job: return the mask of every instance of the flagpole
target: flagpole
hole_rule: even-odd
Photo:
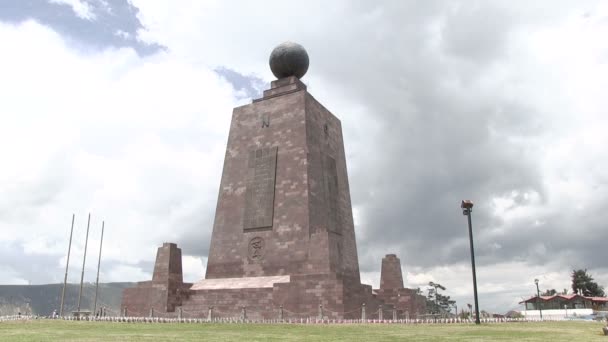
[[[105,223],[105,221],[102,221],[102,225],[101,238],[99,252],[98,265],[97,272],[96,285],[94,301],[94,305],[93,314],[95,315],[96,313],[96,309],[98,292],[99,278],[100,267],[102,248],[104,231]]]
[[[81,277],[80,288],[77,307],[78,317],[80,320],[81,297],[82,298],[83,283],[84,275],[86,260],[86,256],[88,241],[89,230],[90,224],[90,219],[91,215],[90,212],[88,216],[87,231],[86,233],[85,244],[83,262]]]
[[[64,302],[65,296],[65,292],[67,284],[67,279],[68,273],[69,263],[71,248],[73,232],[75,218],[75,214],[73,214],[70,234],[68,251],[67,256],[66,267],[62,292],[60,309],[59,316],[62,317],[63,315]]]

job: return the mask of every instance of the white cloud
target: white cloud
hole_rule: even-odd
[[[48,0],[50,3],[63,4],[69,5],[77,16],[83,19],[90,20],[95,20],[96,17],[88,3],[80,0]]]
[[[105,265],[135,264],[153,259],[158,241],[173,241],[192,229],[206,229],[197,225],[203,205],[215,201],[231,110],[236,101],[231,87],[205,66],[193,65],[175,58],[166,52],[142,59],[129,49],[110,49],[86,55],[70,49],[59,35],[32,21],[16,26],[0,25],[0,37],[7,48],[0,58],[0,74],[4,75],[0,88],[0,100],[3,104],[2,124],[0,128],[0,152],[3,156],[3,167],[0,171],[0,188],[4,192],[0,204],[0,224],[3,241],[22,244],[24,254],[40,254],[59,259],[66,253],[71,213],[77,213],[70,269],[82,261],[87,212],[93,212],[86,269],[96,269],[101,220],[107,221],[103,255]],[[138,279],[139,272],[124,272],[124,278],[115,277],[112,270],[104,270],[109,279],[125,281]],[[60,265],[52,272],[63,273]],[[191,223],[182,224],[186,217]]]
[[[11,267],[3,266],[1,268],[0,266],[0,271],[3,275],[2,280],[2,284],[9,285],[19,285],[28,284],[28,281],[25,279],[20,277],[18,273],[13,269]]]
[[[123,282],[127,279],[131,279],[143,281],[144,280],[150,280],[152,276],[152,272],[147,272],[138,267],[131,266],[127,265],[119,265],[114,267],[111,272],[104,272],[104,274],[100,275],[100,282]]]
[[[182,256],[182,262],[183,274],[184,282],[195,282],[201,280],[204,276],[206,269],[207,261],[207,257],[203,258],[187,255]]]

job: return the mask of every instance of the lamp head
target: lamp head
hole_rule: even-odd
[[[461,204],[461,208],[464,209],[472,209],[473,207],[473,202],[470,200],[462,200]]]
[[[472,213],[473,202],[469,200],[462,200],[461,205],[461,207],[463,211],[463,215],[470,215],[471,211]]]

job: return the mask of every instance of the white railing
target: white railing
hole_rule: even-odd
[[[33,316],[29,315],[6,315],[4,316],[0,316],[0,322],[7,321],[28,320],[29,320],[33,318]]]
[[[570,319],[579,317],[584,316],[588,316],[593,314],[593,310],[589,308],[587,309],[562,309],[540,310],[530,310],[522,311],[521,314],[525,317],[529,319],[539,319],[542,311],[543,320],[549,320]]]
[[[9,321],[40,319],[76,321],[77,320],[93,322],[152,323],[241,323],[288,324],[396,324],[416,325],[467,324],[474,324],[474,320],[469,319],[451,318],[425,319],[358,319],[334,319],[313,317],[303,318],[267,319],[251,319],[234,317],[192,318],[184,317],[180,318],[167,316],[163,317],[137,316],[104,316],[100,317],[92,316],[78,318],[74,316],[52,317],[24,315],[7,315],[5,316],[0,316],[0,322]],[[481,323],[486,324],[517,322],[561,321],[568,320],[574,317],[587,316],[594,312],[590,309],[574,309],[568,311],[568,316],[553,312],[559,310],[543,310],[543,319],[541,320],[539,315],[533,315],[535,310],[526,310],[527,315],[523,318],[480,318]]]

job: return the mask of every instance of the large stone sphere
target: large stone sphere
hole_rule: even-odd
[[[309,58],[307,53],[303,46],[293,42],[285,42],[275,47],[270,56],[269,62],[272,73],[279,79],[291,76],[295,76],[298,78],[302,78],[308,70],[309,64]]]

